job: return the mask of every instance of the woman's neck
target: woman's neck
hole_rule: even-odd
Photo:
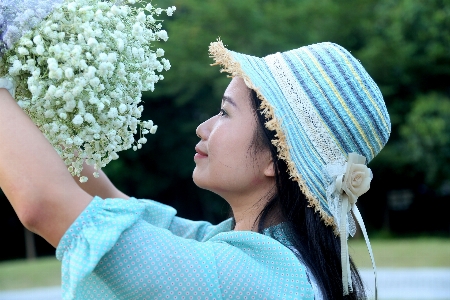
[[[272,196],[266,197],[246,206],[242,205],[238,206],[232,206],[233,215],[235,220],[235,224],[234,231],[253,231],[258,232],[258,226],[260,219],[261,213],[272,198]],[[280,223],[282,220],[279,208],[274,206],[268,213],[265,217],[263,222],[263,227],[266,228]]]

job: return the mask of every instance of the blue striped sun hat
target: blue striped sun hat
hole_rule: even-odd
[[[344,48],[336,44],[327,42],[315,44],[261,58],[230,51],[219,40],[210,44],[209,52],[216,64],[223,67],[222,71],[228,73],[233,77],[242,77],[247,86],[255,91],[262,102],[261,109],[266,118],[266,128],[276,131],[276,140],[272,141],[277,148],[279,158],[287,163],[289,173],[292,179],[297,181],[309,204],[319,214],[326,225],[334,227],[336,234],[352,232],[352,219],[347,219],[348,208],[344,213],[340,213],[341,205],[339,201],[332,203],[332,199],[355,198],[348,204],[351,208],[359,194],[353,197],[350,192],[337,192],[336,186],[345,180],[345,169],[351,167],[349,163],[350,158],[358,157],[354,163],[366,164],[377,155],[387,142],[391,129],[390,119],[380,90],[361,64]],[[341,229],[340,223],[344,217],[347,224]]]

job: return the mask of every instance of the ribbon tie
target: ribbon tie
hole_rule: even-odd
[[[360,227],[363,233],[365,240],[371,259],[375,277],[375,299],[377,299],[377,291],[376,270],[374,258],[362,217],[356,205],[357,198],[369,190],[372,177],[371,170],[365,164],[365,157],[355,153],[348,154],[348,160],[345,166],[345,173],[335,174],[336,175],[329,188],[331,193],[328,193],[329,203],[333,201],[339,201],[340,203],[334,203],[334,205],[339,211],[335,211],[339,216],[337,219],[339,228],[341,247],[342,280],[344,295],[348,295],[352,288],[352,282],[349,259],[347,239],[348,238],[347,225],[349,221],[347,213],[352,212]],[[332,193],[336,197],[331,197]]]

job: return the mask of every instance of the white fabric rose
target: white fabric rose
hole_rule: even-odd
[[[347,171],[344,177],[344,182],[342,188],[349,197],[350,204],[354,204],[356,202],[357,198],[368,191],[370,187],[371,177],[371,172],[369,168],[363,164],[357,164],[349,162],[349,166],[347,167]]]

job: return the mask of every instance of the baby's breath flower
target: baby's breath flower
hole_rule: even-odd
[[[83,122],[84,121],[82,116],[78,115],[77,115],[73,118],[72,123],[75,125],[81,125]]]
[[[156,33],[158,37],[159,38],[163,40],[163,41],[167,41],[168,40],[168,36],[166,31],[165,30],[161,30]]]
[[[97,170],[105,166],[111,161],[118,158],[117,152],[128,149],[139,150],[147,141],[146,134],[156,132],[157,126],[151,121],[140,121],[143,109],[141,103],[141,93],[145,90],[153,90],[156,83],[164,78],[159,72],[170,69],[170,62],[163,58],[164,50],[160,48],[153,50],[152,42],[156,40],[168,41],[167,31],[161,29],[161,24],[152,16],[159,15],[164,11],[170,16],[175,10],[175,6],[165,9],[155,8],[144,0],[112,1],[82,0],[63,0],[63,4],[54,8],[41,16],[39,10],[26,10],[22,12],[22,20],[30,20],[38,18],[34,25],[23,31],[19,22],[14,23],[0,39],[6,44],[9,50],[0,56],[0,76],[10,75],[18,84],[16,91],[16,98],[20,107],[27,113],[43,132],[66,163],[71,174],[79,176],[81,182],[87,181],[87,177],[80,176],[84,160],[95,166]],[[19,36],[15,43],[10,36]],[[80,154],[76,157],[72,154],[75,150]],[[138,3],[140,8],[128,5]],[[95,172],[93,177],[98,177],[99,173]],[[139,135],[138,141],[135,140],[135,135]]]
[[[36,53],[36,54],[41,55],[43,55],[45,51],[45,48],[41,45],[37,45],[35,49]]]
[[[150,130],[151,135],[152,134],[155,134],[157,130],[158,126],[157,125],[153,125]]]
[[[69,68],[66,69],[64,73],[65,73],[66,78],[70,79],[73,78],[74,74],[73,69],[69,67]]]
[[[156,52],[157,57],[161,57],[164,56],[164,52],[165,53],[163,49],[159,48],[158,48]]]

